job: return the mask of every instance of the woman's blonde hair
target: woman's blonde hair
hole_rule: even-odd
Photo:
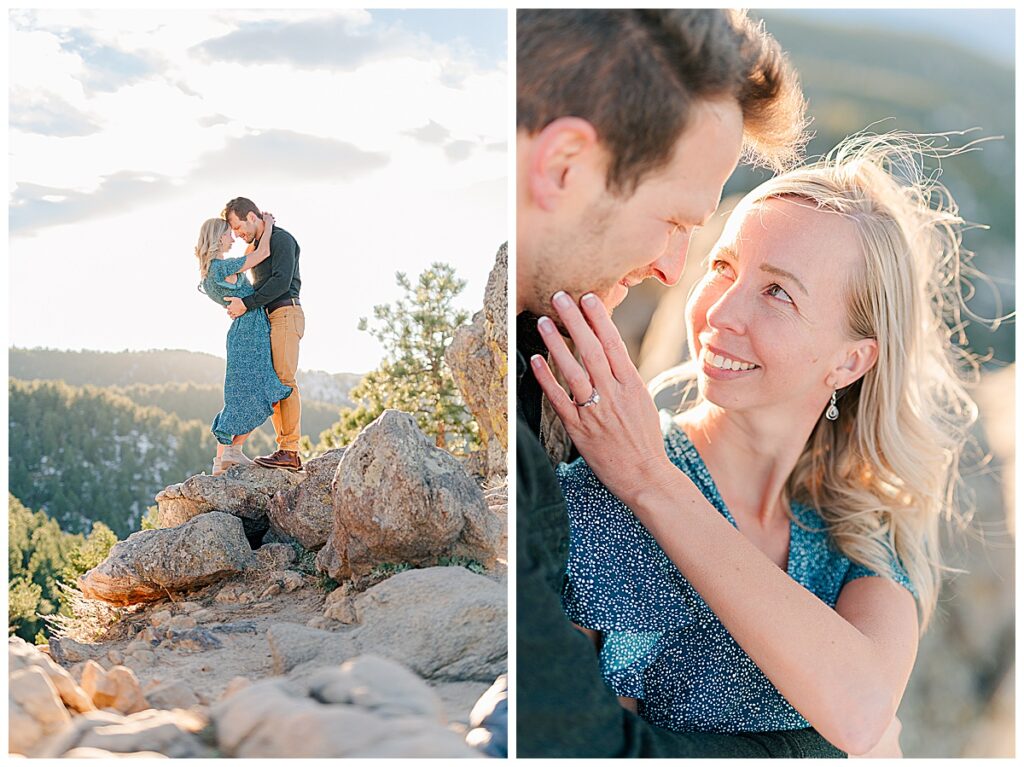
[[[195,248],[195,254],[199,262],[199,267],[202,279],[206,278],[211,262],[220,255],[221,244],[220,239],[229,226],[226,220],[222,218],[212,218],[205,221],[201,227],[197,244]]]
[[[926,175],[921,161],[924,156],[943,157],[958,151],[937,149],[926,137],[903,133],[850,136],[822,159],[771,179],[750,192],[737,207],[737,212],[774,198],[792,198],[843,216],[856,223],[864,267],[845,285],[848,329],[851,339],[874,338],[878,344],[878,362],[860,379],[840,393],[838,421],[819,419],[787,483],[786,494],[818,509],[838,550],[851,560],[882,574],[892,574],[892,553],[896,553],[917,592],[922,631],[935,609],[943,569],[939,549],[940,520],[958,518],[959,462],[978,409],[964,386],[969,377],[977,377],[978,363],[964,348],[962,313],[967,254],[960,245],[963,223],[953,199],[934,174]]]

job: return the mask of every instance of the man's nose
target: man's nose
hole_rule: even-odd
[[[663,253],[652,265],[653,275],[665,285],[672,286],[676,284],[682,275],[690,241],[690,232],[679,231],[669,237],[668,245]]]

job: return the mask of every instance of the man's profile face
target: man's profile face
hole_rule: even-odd
[[[592,200],[570,219],[560,220],[537,247],[538,255],[532,260],[532,294],[524,307],[537,314],[555,315],[549,300],[557,290],[564,290],[577,300],[588,291],[597,294],[610,311],[625,299],[629,288],[651,277],[672,286],[681,276],[691,235],[717,208],[724,184],[735,168],[742,148],[743,120],[738,102],[730,99],[695,102],[687,129],[680,136],[669,164],[644,177],[631,196],[618,195],[605,189],[597,190]]]
[[[252,243],[256,237],[257,233],[257,226],[255,214],[249,213],[245,219],[239,219],[234,210],[227,213],[227,221],[234,234],[248,243]]]

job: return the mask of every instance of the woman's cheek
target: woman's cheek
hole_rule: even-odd
[[[715,279],[709,275],[701,281],[688,302],[686,312],[688,324],[692,327],[698,324],[702,326],[706,323],[707,312],[720,297],[722,290],[715,285]]]

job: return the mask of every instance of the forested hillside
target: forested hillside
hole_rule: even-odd
[[[29,507],[43,510],[66,531],[86,533],[94,521],[103,521],[121,538],[138,529],[141,517],[161,488],[209,468],[216,444],[205,423],[195,420],[183,420],[156,408],[140,406],[125,397],[97,387],[74,387],[55,381],[24,382],[12,379],[9,383],[9,490]]]
[[[108,352],[10,348],[9,489],[27,506],[45,511],[61,528],[72,533],[87,533],[94,521],[103,521],[121,538],[138,529],[142,515],[160,489],[202,471],[208,472],[217,446],[208,426],[223,404],[224,361],[212,355],[184,351]],[[338,420],[340,408],[349,402],[347,395],[360,376],[300,370],[299,383],[303,396],[302,431],[314,442]],[[271,453],[276,447],[270,419],[250,437],[245,449],[249,456]]]
[[[8,515],[9,631],[31,642],[41,632],[48,633],[43,616],[51,616],[66,610],[60,583],[75,585],[77,577],[103,560],[116,541],[114,533],[101,522],[95,523],[88,537],[64,532],[44,511],[34,512],[27,508],[13,495],[9,494]]]
[[[12,347],[9,351],[9,376],[24,380],[60,380],[75,386],[89,385],[103,387],[163,386],[169,384],[187,384],[215,387],[219,393],[223,385],[225,360],[210,354],[180,350],[162,350],[107,352],[84,350],[27,349]],[[316,412],[317,403],[330,404],[335,410],[331,423],[337,418],[337,408],[352,405],[347,396],[348,392],[360,379],[362,375],[349,373],[330,374],[323,371],[300,370],[296,375],[305,408],[308,404]],[[220,408],[220,403],[208,414],[200,417],[209,421]],[[304,432],[315,437],[325,426],[316,431],[304,428]]]
[[[134,384],[161,384],[173,382],[219,385],[223,382],[225,363],[223,359],[209,354],[179,350],[105,352],[86,350],[25,349],[14,347],[9,349],[9,376],[25,380],[41,379],[50,380],[62,380],[70,385],[123,386]]]
[[[121,387],[108,387],[112,393],[123,395],[139,405],[156,407],[183,420],[198,420],[208,425],[223,406],[223,386],[219,384],[168,383],[164,384],[137,384]],[[300,391],[302,395],[302,432],[310,437],[314,443],[322,432],[328,429],[338,420],[340,405],[320,401],[307,396],[305,388],[300,382]],[[250,455],[263,454],[274,449],[274,428],[269,418],[251,438],[245,450]]]

